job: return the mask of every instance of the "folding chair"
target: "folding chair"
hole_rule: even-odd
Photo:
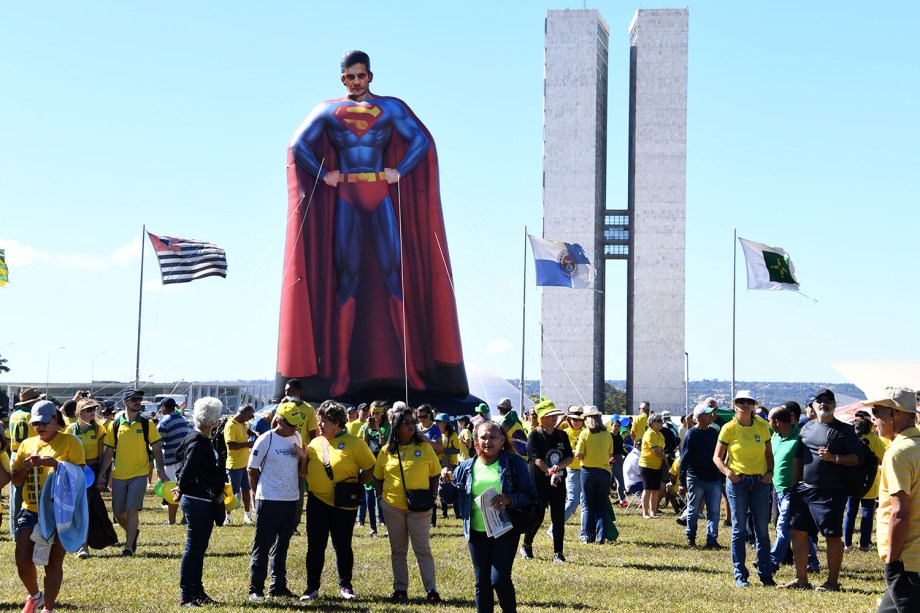
[[[644,489],[641,481],[635,483],[627,489],[627,494],[626,499],[627,505],[624,509],[624,511],[628,511],[634,507],[636,511],[641,511],[641,495]]]

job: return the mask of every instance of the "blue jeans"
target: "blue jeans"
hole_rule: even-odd
[[[203,562],[214,524],[214,514],[212,502],[182,497],[180,503],[184,515],[187,521],[187,542],[181,559],[180,572],[180,579],[181,601],[186,602],[193,601],[205,593],[202,584]]]
[[[502,535],[496,539],[488,537],[482,532],[471,530],[468,545],[471,555],[475,581],[475,600],[477,612],[490,612],[494,610],[495,599],[493,593],[497,596],[502,611],[516,611],[516,594],[512,579],[512,567],[517,551],[519,540],[519,534],[513,530]]]
[[[776,540],[770,553],[774,571],[778,570],[786,558],[791,544],[791,538],[789,522],[789,511],[791,490],[784,492],[776,492],[778,515],[776,527]],[[817,569],[819,565],[814,541],[809,537],[809,554],[808,569]]]
[[[721,485],[720,480],[710,481],[695,478],[688,474],[686,479],[688,495],[688,506],[686,532],[688,542],[696,541],[698,517],[702,503],[705,502],[707,517],[707,531],[706,544],[717,544],[718,528],[720,519]]]
[[[768,524],[770,512],[770,486],[762,482],[760,475],[740,475],[740,481],[736,484],[727,481],[726,490],[732,516],[731,552],[735,579],[747,581],[749,573],[745,564],[746,556],[746,540],[748,511],[752,516],[756,545],[758,574],[761,580],[771,579],[773,574],[768,533]]]
[[[581,531],[587,535],[587,542],[594,542],[603,543],[605,532],[605,501],[609,495],[611,480],[611,473],[601,468],[583,468],[580,472],[583,504]]]
[[[568,521],[573,514],[576,508],[581,504],[582,518],[581,522],[582,526],[579,534],[580,540],[585,540],[587,537],[584,527],[587,520],[587,516],[585,508],[581,474],[583,469],[573,470],[568,468],[566,480],[566,497],[564,511],[564,521]]]
[[[271,578],[270,591],[287,589],[286,568],[287,553],[291,538],[298,523],[298,501],[281,501],[256,499],[255,506],[257,518],[250,563],[250,580],[249,593],[263,594],[265,581],[270,567]]]
[[[358,508],[358,523],[363,525],[366,517],[369,521],[370,527],[372,531],[377,531],[377,517],[383,518],[379,506],[379,502],[374,489],[369,490],[365,489],[365,502]]]
[[[854,497],[848,497],[843,533],[843,542],[846,547],[851,547],[856,518],[857,509],[860,509],[861,520],[860,521],[860,538],[859,547],[866,548],[870,547],[876,503],[875,499],[858,499]]]

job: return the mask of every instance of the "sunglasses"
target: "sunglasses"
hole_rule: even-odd
[[[753,400],[749,399],[737,399],[734,403],[741,405],[754,405],[757,403]]]
[[[883,407],[873,407],[872,412],[873,416],[878,419],[883,419],[888,417],[889,415],[893,415],[893,410],[889,408]]]

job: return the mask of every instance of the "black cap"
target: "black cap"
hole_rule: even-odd
[[[824,388],[814,393],[814,401],[823,396],[829,396],[832,402],[836,402],[834,394],[830,389]]]
[[[170,397],[167,397],[160,402],[160,407],[165,407],[169,409],[175,409],[177,406],[176,400]]]

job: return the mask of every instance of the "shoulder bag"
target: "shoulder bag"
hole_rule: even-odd
[[[399,447],[397,444],[397,455],[402,481],[403,488],[405,493],[408,510],[415,512],[425,512],[433,509],[435,502],[435,495],[429,488],[421,489],[414,489],[410,490],[406,488],[406,483]]]
[[[328,452],[329,447],[327,439],[321,436],[322,454],[322,459],[326,474],[330,480],[334,482],[334,506],[341,508],[357,508],[364,501],[365,495],[365,490],[357,478],[351,478],[335,483]]]

